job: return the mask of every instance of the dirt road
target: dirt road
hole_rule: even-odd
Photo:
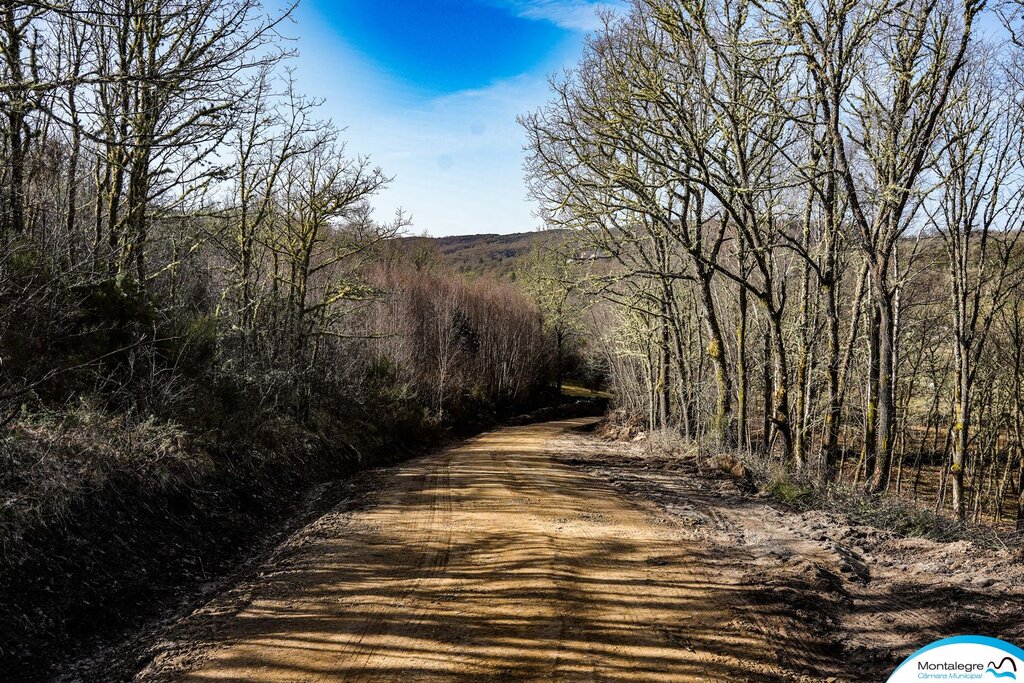
[[[222,681],[281,682],[378,681],[883,681],[903,656],[941,636],[974,633],[1024,641],[1024,563],[1013,550],[992,550],[966,541],[939,543],[854,524],[839,514],[782,509],[693,457],[580,433],[587,419],[500,429],[450,450],[343,481],[342,503],[292,535],[260,567],[191,615],[160,627],[108,655],[94,658],[92,672],[65,680],[121,680],[103,672],[104,662],[128,661],[138,683]]]
[[[738,640],[723,628],[732,618],[726,593],[734,589],[705,571],[704,548],[688,544],[675,524],[655,508],[623,499],[599,480],[551,459],[551,438],[587,422],[576,420],[505,429],[475,439],[454,450],[412,461],[395,470],[374,500],[361,510],[328,514],[295,536],[259,578],[223,606],[211,605],[206,612],[207,646],[172,648],[139,677],[143,680],[216,681],[471,681],[504,680],[624,681],[771,680],[781,677],[772,667],[755,663],[773,660],[770,644],[754,637]]]

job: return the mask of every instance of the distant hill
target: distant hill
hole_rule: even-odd
[[[457,272],[472,276],[487,275],[498,278],[513,279],[517,264],[535,246],[557,238],[564,231],[537,231],[524,233],[502,234],[486,234],[440,237],[404,237],[395,241],[397,249],[405,257],[440,261]]]

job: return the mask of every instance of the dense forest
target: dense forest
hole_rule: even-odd
[[[290,10],[274,15],[254,0],[5,2],[0,19],[0,463],[0,627],[4,660],[31,655],[26,644],[44,637],[58,640],[145,606],[161,574],[204,574],[203,561],[242,538],[237,532],[283,512],[290,494],[324,477],[394,455],[394,449],[420,447],[449,427],[466,428],[533,405],[548,377],[550,346],[535,304],[518,291],[483,278],[470,283],[435,262],[426,267],[409,251],[388,246],[409,226],[405,215],[377,220],[369,202],[391,179],[367,158],[349,153],[339,128],[318,116],[318,102],[296,91],[286,34]]]
[[[817,488],[844,482],[872,493],[902,493],[962,520],[1024,520],[1024,462],[1022,228],[1022,79],[1018,5],[924,0],[874,0],[791,2],[636,0],[626,14],[609,15],[574,71],[553,80],[550,104],[521,119],[529,136],[527,169],[548,225],[571,231],[563,253],[573,264],[560,279],[579,301],[591,303],[592,351],[603,360],[622,414],[657,428],[675,430],[707,447],[763,454],[795,484]]]

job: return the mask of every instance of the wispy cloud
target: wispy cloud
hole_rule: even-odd
[[[602,26],[600,16],[602,12],[623,10],[626,6],[626,0],[507,0],[506,4],[523,17],[549,21],[566,30],[585,32],[596,30]]]
[[[547,95],[545,79],[538,76],[523,76],[498,82],[486,88],[464,91],[391,111],[347,111],[350,131],[360,148],[373,152],[374,160],[396,176],[394,184],[378,199],[377,206],[383,216],[400,206],[413,213],[415,231],[426,229],[434,234],[527,231],[538,225],[523,183],[521,151],[525,136],[514,118],[538,105]]]

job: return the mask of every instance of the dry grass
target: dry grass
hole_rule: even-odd
[[[611,399],[613,395],[608,392],[589,389],[575,384],[563,383],[561,390],[562,395],[572,398],[594,398]]]
[[[147,492],[195,480],[211,467],[211,461],[203,451],[194,448],[184,430],[177,424],[156,418],[107,413],[85,400],[66,411],[37,413],[17,420],[0,438],[3,467],[0,478],[0,547],[6,548],[17,542],[25,531],[35,526],[59,523],[78,500],[90,493],[101,489],[113,479],[138,484]]]

